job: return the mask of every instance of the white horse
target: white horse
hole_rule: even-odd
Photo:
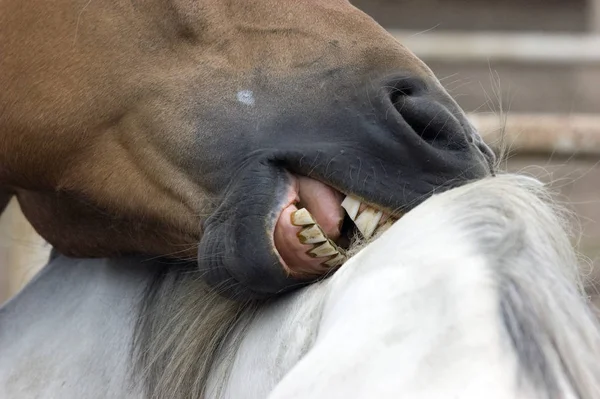
[[[0,311],[0,397],[8,399],[35,398],[85,399],[108,398],[261,398],[278,399],[309,398],[572,398],[591,399],[600,397],[600,330],[582,294],[576,259],[561,215],[538,182],[524,177],[504,175],[475,182],[430,198],[365,247],[330,278],[271,302],[242,304],[226,301],[207,288],[197,274],[182,266],[140,259],[114,260],[79,260],[56,256],[32,282]]]

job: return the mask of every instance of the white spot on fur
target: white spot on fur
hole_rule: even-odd
[[[237,93],[237,97],[238,101],[244,104],[249,106],[253,106],[255,104],[255,100],[253,92],[250,90],[242,90]]]

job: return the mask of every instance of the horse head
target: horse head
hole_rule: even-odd
[[[363,225],[379,225],[387,218],[395,219],[436,192],[490,175],[494,158],[455,101],[448,95],[429,68],[374,21],[346,1],[216,0],[85,1],[59,0],[55,2],[7,1],[0,4],[0,68],[2,75],[0,127],[4,137],[0,141],[0,186],[17,196],[27,218],[44,238],[65,255],[95,257],[138,253],[196,260],[210,283],[232,297],[266,296],[308,283],[343,262],[343,243],[348,235],[341,204],[345,196],[351,199],[355,222],[364,213]]]

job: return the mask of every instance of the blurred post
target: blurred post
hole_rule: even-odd
[[[589,11],[590,19],[590,29],[593,33],[600,34],[600,0],[588,0],[589,4],[590,12]]]

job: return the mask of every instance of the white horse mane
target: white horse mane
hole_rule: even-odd
[[[343,290],[347,282],[360,280],[364,270],[379,259],[389,263],[399,261],[392,255],[400,237],[407,237],[403,245],[408,245],[415,258],[433,253],[442,261],[444,252],[451,253],[459,242],[464,259],[479,259],[482,271],[487,277],[488,284],[482,288],[498,301],[495,306],[502,336],[509,342],[508,350],[514,353],[519,371],[519,390],[536,392],[536,397],[551,398],[575,397],[582,399],[596,399],[600,390],[600,329],[584,298],[576,254],[570,242],[566,212],[552,201],[550,193],[535,179],[514,175],[500,175],[472,183],[432,197],[406,215],[387,232],[365,247],[331,278],[322,283],[328,286],[328,299],[317,296],[318,301],[331,301],[337,291]],[[202,398],[211,367],[217,357],[223,358],[224,342],[229,345],[243,339],[244,325],[249,325],[260,304],[251,303],[239,304],[224,299],[205,287],[197,273],[186,270],[169,269],[148,288],[138,322],[134,351],[137,373],[152,398]],[[312,358],[308,355],[284,380],[274,396],[284,398],[286,384],[310,384],[310,369],[301,364],[310,364]],[[431,248],[428,244],[428,237],[435,237],[438,244],[446,239],[446,246]],[[460,264],[453,264],[451,270],[461,273]]]

